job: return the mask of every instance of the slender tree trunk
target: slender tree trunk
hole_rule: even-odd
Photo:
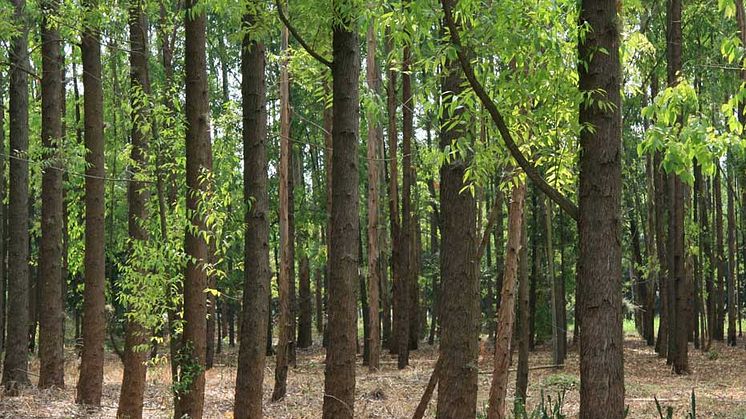
[[[375,119],[374,112],[369,112],[367,117],[368,123],[367,143],[368,191],[367,203],[368,207],[368,221],[367,225],[368,245],[368,314],[369,324],[368,328],[369,344],[368,365],[370,372],[380,369],[380,353],[381,349],[379,307],[380,296],[379,287],[381,281],[379,267],[380,250],[379,245],[379,189],[380,183],[379,178],[381,157],[379,151],[382,136],[381,127],[377,124],[372,123]],[[376,61],[376,42],[374,22],[371,21],[366,35],[367,49],[366,67],[367,71],[367,84],[372,94],[380,94],[380,73]]]
[[[647,274],[645,279],[646,297],[643,308],[643,325],[644,337],[648,346],[655,346],[655,340],[654,322],[655,316],[655,287],[660,269],[658,265],[656,241],[655,242],[656,217],[654,181],[655,171],[652,157],[648,156],[646,163],[646,190],[648,206],[647,207],[647,232],[645,235],[645,243],[648,260],[647,270]]]
[[[734,158],[729,154],[728,163],[728,171],[726,180],[727,196],[727,204],[728,216],[727,220],[728,236],[728,268],[727,272],[728,278],[728,291],[727,295],[728,319],[727,343],[731,346],[736,346],[736,310],[737,306],[736,299],[737,270],[736,255],[736,232],[737,228],[735,210],[735,188],[733,179],[736,174]]]
[[[199,214],[199,202],[210,191],[210,186],[204,176],[211,162],[211,146],[209,136],[209,106],[205,51],[206,25],[206,13],[203,7],[194,0],[185,0],[185,63],[186,97],[185,105],[186,115],[186,206],[191,226],[185,234],[185,251],[188,258],[184,280],[184,325],[180,360],[180,378],[185,387],[182,393],[178,395],[175,405],[175,417],[188,416],[200,419],[203,413],[205,376],[202,367],[205,363],[206,311],[206,299],[204,290],[207,286],[207,275],[202,266],[209,261],[209,248],[203,236],[195,233],[206,231],[205,214]]]
[[[715,293],[715,324],[713,328],[713,336],[715,340],[724,341],[724,322],[725,318],[723,297],[724,293],[725,264],[723,255],[724,249],[723,224],[721,174],[722,168],[717,160],[715,177],[713,181],[713,195],[715,211],[715,228],[716,232],[715,247],[715,264],[717,267],[717,281]]]
[[[504,275],[501,293],[501,303],[498,314],[494,366],[490,391],[488,419],[506,418],[506,402],[508,378],[515,314],[514,306],[515,300],[515,289],[518,275],[519,257],[521,253],[523,213],[526,187],[521,183],[514,187],[511,193],[511,199],[509,211],[508,232],[508,241],[506,251]],[[548,212],[547,218],[551,217]]]
[[[552,218],[552,202],[547,200],[545,207],[545,221],[547,264],[550,284],[551,288],[552,326],[553,364],[558,365],[563,364],[566,354],[566,337],[564,333],[566,326],[564,323],[565,313],[564,278],[555,274],[554,260],[553,233]]]
[[[321,269],[316,269],[314,276],[314,283],[316,322],[316,328],[317,334],[321,335],[323,332],[323,305],[322,301],[323,287],[323,274]]]
[[[666,357],[668,353],[669,313],[668,305],[669,301],[668,290],[671,276],[670,273],[667,253],[666,234],[666,217],[668,202],[666,188],[666,184],[667,176],[663,173],[662,164],[662,153],[656,152],[654,156],[654,164],[656,172],[655,184],[656,200],[656,237],[658,261],[660,265],[659,278],[660,317],[659,322],[658,337],[656,343],[655,349],[659,357]]]
[[[529,322],[529,275],[528,252],[527,243],[528,239],[527,218],[526,212],[524,209],[521,238],[521,247],[519,256],[518,277],[518,308],[517,312],[518,318],[517,332],[518,356],[518,361],[516,377],[516,391],[515,395],[516,403],[520,403],[524,405],[527,399],[527,391],[529,374],[529,335],[530,331]]]
[[[388,341],[389,349],[392,354],[398,353],[399,347],[398,339],[399,331],[399,322],[401,315],[399,307],[400,293],[399,289],[401,277],[400,260],[401,247],[399,213],[398,170],[398,140],[396,116],[397,104],[397,73],[393,67],[394,63],[390,62],[387,80],[387,106],[388,124],[387,131],[389,147],[389,162],[390,166],[389,187],[389,208],[391,236],[391,266],[393,290],[393,305],[392,332]],[[391,54],[393,49],[393,41],[390,28],[387,28],[385,49],[387,56]]]
[[[5,347],[6,315],[6,276],[7,270],[6,266],[7,260],[6,226],[7,220],[7,214],[5,202],[6,191],[7,187],[5,173],[6,168],[5,129],[5,105],[4,100],[5,88],[5,79],[0,75],[0,352],[4,351]]]
[[[579,44],[579,71],[580,92],[592,93],[598,104],[602,101],[609,106],[586,104],[580,106],[580,124],[593,126],[594,130],[581,130],[580,145],[579,217],[578,221],[579,245],[578,280],[581,324],[580,353],[581,398],[580,418],[624,418],[624,385],[621,274],[621,198],[622,184],[621,161],[621,101],[620,92],[621,70],[619,54],[620,40],[616,0],[582,0],[580,13],[580,25],[588,25],[589,31]],[[605,54],[597,54],[598,49],[609,51]]]
[[[453,418],[469,418],[476,417],[478,340],[480,314],[476,256],[476,207],[473,195],[468,192],[462,193],[464,174],[469,162],[455,155],[440,167],[441,190],[440,195],[442,223],[441,238],[441,291],[440,302],[441,326],[441,341],[439,354],[441,362],[436,418],[440,419]],[[450,120],[463,112],[463,108],[452,110],[449,105],[463,90],[463,75],[456,59],[448,59],[443,67],[443,80],[441,88],[445,111],[441,122],[440,147],[442,151],[466,135],[462,127],[449,125]]]
[[[308,256],[304,254],[301,257],[300,264],[299,287],[299,309],[298,332],[297,347],[303,349],[309,348],[312,344],[312,314],[313,310],[311,293],[310,288],[310,270]]]
[[[144,223],[147,218],[147,203],[149,199],[148,184],[138,180],[138,176],[146,170],[149,138],[148,133],[148,109],[143,105],[142,96],[150,93],[149,75],[148,68],[147,23],[143,2],[139,1],[130,5],[129,15],[130,41],[130,73],[133,92],[131,99],[133,109],[131,139],[131,166],[132,178],[128,185],[128,230],[132,248],[149,239]],[[128,319],[125,332],[125,344],[123,361],[124,371],[117,416],[122,417],[141,418],[142,414],[146,374],[146,353],[142,348],[147,342],[147,329],[134,319]],[[133,271],[142,273],[143,268],[137,265],[137,260],[133,259]]]
[[[77,386],[76,403],[100,406],[103,381],[105,326],[105,199],[104,134],[102,69],[100,53],[100,37],[98,28],[85,27],[82,42],[84,95],[85,141],[87,152],[86,187],[85,279],[82,335],[83,339],[80,374]],[[97,3],[91,2],[87,7],[95,7]]]
[[[270,285],[271,275],[269,261],[269,220],[268,175],[266,121],[265,46],[253,38],[250,29],[256,24],[255,5],[248,5],[243,20],[243,26],[248,29],[242,41],[241,56],[244,169],[243,188],[244,202],[253,202],[253,206],[245,208],[245,220],[243,308],[241,312],[240,343],[233,416],[237,419],[254,419],[262,417],[262,388],[268,343],[271,349],[271,335],[267,334],[271,326],[270,302],[271,298]],[[229,332],[229,344],[234,345],[232,314]]]
[[[39,388],[64,387],[64,340],[63,331],[64,309],[62,305],[62,259],[63,197],[62,193],[63,161],[59,157],[58,150],[63,147],[62,118],[61,110],[62,92],[61,86],[62,80],[61,38],[56,24],[50,23],[58,14],[59,3],[55,0],[48,0],[41,3],[43,13],[41,34],[42,42],[42,80],[41,87],[42,109],[42,130],[41,135],[42,145],[45,149],[44,157],[48,164],[42,175],[42,191],[41,238],[39,260],[41,301],[39,303],[45,308],[39,312],[39,355],[40,359]]]
[[[275,380],[272,401],[282,400],[286,393],[288,363],[290,356],[290,341],[292,337],[292,321],[291,273],[293,261],[291,250],[292,242],[289,222],[289,202],[293,199],[289,190],[290,162],[292,149],[290,139],[289,73],[287,67],[287,59],[283,57],[280,76],[280,157],[279,180],[279,218],[280,240],[280,262],[278,275],[280,308],[279,331],[275,372]],[[289,35],[287,28],[282,30],[282,49],[283,53],[287,52]]]

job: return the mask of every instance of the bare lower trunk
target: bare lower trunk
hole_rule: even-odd
[[[506,251],[504,275],[501,293],[501,302],[497,317],[497,332],[495,348],[494,366],[490,391],[488,419],[506,418],[506,402],[508,378],[515,312],[514,308],[515,298],[515,290],[521,251],[523,214],[526,185],[522,183],[512,189],[508,225],[508,241]]]
[[[39,388],[64,387],[64,342],[63,331],[64,309],[62,305],[62,257],[63,201],[62,186],[64,164],[57,151],[64,146],[63,141],[61,105],[62,97],[62,78],[61,39],[56,25],[51,22],[58,14],[58,3],[54,0],[48,0],[41,3],[43,13],[41,34],[42,42],[42,76],[41,85],[42,107],[42,121],[41,140],[45,150],[44,157],[49,164],[42,174],[42,193],[41,236],[39,260],[40,279],[39,284],[41,298],[39,302],[44,309],[39,312],[39,355],[40,361]]]

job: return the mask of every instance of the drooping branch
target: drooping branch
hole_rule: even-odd
[[[279,17],[282,22],[287,28],[292,35],[298,42],[308,53],[310,55],[318,61],[331,69],[333,63],[314,50],[301,36],[298,32],[292,25],[289,21],[287,17],[284,13],[280,0],[276,0],[276,5],[278,12]]]
[[[533,165],[524,156],[515,142],[499,110],[482,85],[476,77],[465,51],[462,46],[458,30],[452,15],[451,4],[452,0],[441,0],[444,13],[444,19],[450,33],[450,39],[456,50],[461,66],[470,85],[477,95],[483,105],[489,113],[511,155],[533,183],[572,218],[576,221],[578,220],[578,209],[576,205],[556,189],[549,185]]]

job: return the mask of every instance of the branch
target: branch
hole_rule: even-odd
[[[318,53],[304,40],[293,26],[292,26],[287,17],[284,13],[280,0],[276,0],[276,6],[278,11],[279,17],[282,22],[292,35],[298,42],[308,53],[310,55],[318,61],[331,69],[333,64],[332,61],[328,60]]]
[[[451,8],[451,0],[441,0],[444,13],[444,19],[449,29],[451,41],[456,49],[461,66],[467,79],[483,105],[489,113],[511,155],[533,183],[545,194],[556,203],[572,218],[576,221],[578,220],[578,207],[560,192],[548,184],[532,164],[528,161],[514,141],[510,132],[502,116],[497,107],[478,80],[462,46],[457,27],[453,19]]]

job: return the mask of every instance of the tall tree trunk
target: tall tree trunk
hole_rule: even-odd
[[[398,178],[398,140],[396,115],[397,105],[397,72],[394,67],[394,63],[390,61],[387,82],[387,109],[388,121],[387,132],[389,148],[388,158],[390,167],[389,184],[389,212],[391,235],[391,266],[393,290],[393,305],[392,332],[388,341],[389,349],[392,354],[398,353],[399,347],[398,339],[399,331],[399,319],[401,315],[399,311],[399,289],[401,277],[400,259],[401,247],[400,232]],[[390,28],[386,28],[386,36],[385,51],[388,57],[393,51],[393,40]]]
[[[131,155],[131,166],[130,170],[133,174],[128,186],[128,229],[132,252],[134,247],[150,239],[144,224],[147,218],[147,203],[149,199],[149,185],[137,178],[146,170],[149,141],[148,111],[141,96],[150,94],[148,62],[147,20],[142,0],[131,4],[129,12],[130,46],[130,74],[133,93],[131,99],[132,108]],[[141,349],[147,342],[147,330],[133,317],[126,322],[124,357],[123,356],[124,371],[117,417],[141,418],[145,386],[147,353]],[[143,270],[134,258],[129,262],[134,264],[133,271],[139,272]]]
[[[501,303],[498,311],[497,330],[494,363],[490,392],[488,418],[497,419],[506,417],[506,402],[508,378],[515,314],[514,306],[515,300],[515,288],[518,275],[519,255],[526,252],[521,252],[522,245],[522,231],[524,204],[526,187],[524,183],[520,183],[512,189],[509,211],[508,232],[508,241],[506,251],[504,275],[501,292]],[[547,212],[547,218],[551,217]]]
[[[527,399],[527,391],[529,374],[529,335],[530,331],[529,322],[529,273],[527,240],[528,241],[527,217],[525,209],[522,223],[521,246],[519,257],[518,276],[518,307],[517,311],[518,321],[517,330],[518,362],[516,376],[516,390],[515,397],[516,403],[520,403],[524,405]]]
[[[262,418],[262,388],[268,342],[271,349],[271,339],[268,333],[271,323],[270,303],[271,299],[270,285],[271,275],[269,261],[269,225],[268,170],[266,136],[265,46],[253,37],[251,31],[256,23],[255,5],[248,4],[243,20],[243,27],[247,30],[242,41],[241,56],[244,169],[243,180],[243,194],[245,202],[254,202],[250,207],[246,207],[244,217],[245,233],[243,303],[241,314],[240,343],[233,416],[237,419]],[[233,337],[231,320],[230,339],[232,345]]]
[[[580,145],[579,217],[578,221],[579,245],[578,279],[581,328],[580,347],[581,405],[580,418],[624,418],[624,374],[623,365],[621,236],[620,213],[622,185],[621,166],[621,103],[620,90],[621,70],[619,54],[620,40],[616,0],[582,0],[580,14],[580,25],[588,25],[589,30],[579,44],[579,90],[590,94],[596,99],[594,103],[607,103],[608,107],[586,103],[581,105],[579,118],[581,126],[593,126],[594,130],[581,130]],[[609,52],[597,55],[599,48]]]
[[[202,266],[209,261],[209,249],[204,237],[196,232],[207,231],[204,214],[199,213],[199,202],[210,191],[210,186],[203,176],[211,164],[211,146],[209,136],[209,105],[205,50],[206,26],[206,13],[203,7],[194,0],[186,0],[184,17],[185,34],[186,126],[186,208],[189,215],[191,228],[187,229],[185,236],[185,251],[188,258],[184,280],[184,323],[181,352],[180,379],[184,385],[184,390],[178,395],[175,405],[175,417],[186,415],[196,418],[203,417],[205,376],[202,367],[205,363],[206,311],[206,299],[204,291],[207,287],[207,275]]]
[[[717,267],[717,281],[715,293],[715,323],[713,329],[713,339],[720,341],[724,341],[724,323],[725,317],[723,296],[724,298],[724,283],[725,273],[724,248],[723,225],[722,196],[722,187],[721,174],[722,170],[719,161],[715,161],[716,169],[715,177],[713,181],[713,196],[715,211],[715,229],[716,233],[715,244],[715,264]]]
[[[289,78],[287,57],[283,57],[281,64],[280,77],[280,156],[279,179],[279,215],[280,245],[280,262],[278,274],[280,313],[274,388],[271,400],[276,401],[281,399],[286,395],[287,374],[292,336],[292,298],[291,294],[292,268],[293,260],[291,250],[292,243],[290,221],[290,211],[289,206],[292,198],[289,186],[291,173],[290,162],[292,150],[290,139],[290,114],[289,91]],[[282,35],[282,47],[283,54],[287,53],[289,34],[287,28],[283,28]]]
[[[323,274],[321,269],[316,269],[314,276],[314,288],[315,298],[316,328],[317,334],[321,335],[323,332],[323,305],[322,301],[323,287]]]
[[[652,157],[648,156],[646,162],[646,193],[648,205],[647,206],[647,232],[645,235],[645,241],[646,251],[648,259],[647,272],[645,280],[646,298],[643,304],[643,325],[644,337],[648,346],[655,346],[655,340],[654,322],[655,316],[655,287],[660,269],[657,262],[657,248],[655,238],[656,220],[656,209],[654,183],[655,170]]]
[[[300,264],[299,287],[299,311],[297,347],[303,349],[309,348],[312,344],[312,317],[313,308],[310,287],[310,270],[308,256],[304,254],[301,257]]]
[[[4,351],[5,347],[6,315],[6,273],[7,253],[6,232],[7,214],[5,202],[6,191],[7,189],[5,173],[6,168],[5,129],[5,105],[4,101],[5,87],[5,79],[0,75],[0,352]]]
[[[333,126],[332,203],[329,293],[329,339],[326,356],[323,419],[337,419],[352,418],[354,414],[356,313],[355,288],[358,273],[359,205],[358,143],[359,117],[359,97],[358,84],[360,68],[360,55],[358,37],[351,4],[345,0],[336,5],[337,13],[341,14],[340,20],[333,24],[333,61],[331,66],[333,81]]]
[[[469,191],[462,193],[465,172],[469,162],[455,155],[440,167],[441,237],[441,294],[440,298],[441,340],[439,354],[441,365],[436,415],[437,419],[475,417],[477,400],[477,370],[479,322],[480,318],[479,302],[479,287],[475,260],[476,250],[476,206],[474,196]],[[442,92],[445,112],[441,121],[440,148],[444,150],[455,142],[463,140],[465,133],[460,125],[450,125],[450,121],[461,116],[464,108],[452,109],[449,105],[463,90],[463,74],[456,59],[448,59],[443,67]],[[451,0],[443,1],[453,4]]]
[[[736,346],[736,309],[737,305],[736,300],[737,269],[736,256],[736,233],[737,227],[735,209],[735,188],[733,179],[736,174],[734,158],[730,154],[728,157],[728,171],[726,180],[728,217],[727,221],[728,235],[728,268],[727,272],[728,278],[728,291],[727,295],[728,317],[727,343],[731,346]]]
[[[380,334],[379,302],[380,298],[379,286],[381,281],[379,266],[380,249],[379,244],[379,189],[380,183],[379,178],[381,157],[379,151],[382,134],[380,125],[372,122],[376,120],[374,112],[370,111],[367,116],[368,124],[367,142],[368,192],[367,202],[368,210],[367,234],[368,238],[368,303],[369,311],[368,315],[369,323],[368,329],[369,343],[368,365],[370,372],[380,369],[380,353],[381,349]],[[367,72],[367,82],[369,90],[377,96],[380,92],[380,72],[377,66],[376,57],[376,42],[374,22],[371,20],[366,36],[367,50],[366,66]]]
[[[545,229],[546,235],[545,240],[546,244],[547,264],[551,289],[552,327],[553,363],[557,365],[563,364],[566,356],[566,338],[564,280],[563,276],[557,276],[555,271],[554,262],[553,232],[552,219],[552,202],[547,200],[545,207]]]
[[[42,145],[45,149],[44,157],[48,165],[42,173],[42,184],[41,245],[39,259],[41,304],[44,309],[39,311],[39,355],[40,359],[39,388],[64,387],[64,340],[63,331],[64,309],[62,302],[62,259],[63,197],[62,192],[63,162],[58,151],[63,147],[62,117],[61,110],[62,93],[61,84],[63,79],[61,54],[62,44],[57,25],[51,22],[58,14],[59,3],[55,0],[45,0],[41,4],[43,14],[41,31],[42,45],[42,81],[41,86],[42,108],[42,126],[41,135]]]
[[[86,188],[85,198],[86,202],[85,265],[85,279],[82,335],[83,339],[80,374],[77,386],[76,403],[99,406],[101,401],[103,379],[105,327],[105,192],[103,93],[99,30],[86,25],[83,34],[81,51],[83,58],[83,64],[85,135],[85,143],[87,151]],[[92,8],[96,6],[96,2],[89,2],[88,7]]]

